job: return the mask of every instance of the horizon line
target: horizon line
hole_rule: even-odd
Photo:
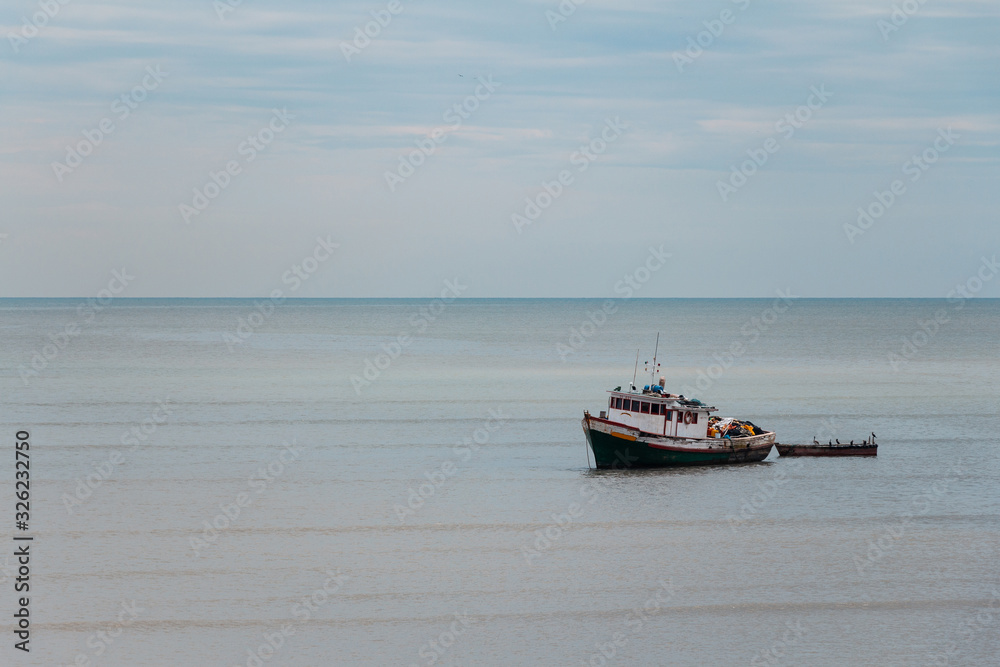
[[[575,297],[548,296],[546,297],[457,297],[449,299],[449,303],[465,301],[525,301],[568,300],[593,301],[606,300],[627,302],[634,301],[698,300],[767,300],[781,298],[773,296],[763,296],[657,297],[632,297],[628,298],[601,296]],[[111,299],[111,303],[122,301],[182,300],[195,301],[222,300],[273,300],[270,296],[216,296],[200,297],[178,296],[124,297],[115,296]],[[436,296],[399,297],[395,296],[363,297],[339,297],[283,297],[277,301],[371,301],[375,300],[394,301],[423,301],[441,299]],[[832,296],[795,296],[793,300],[908,300],[947,301],[950,297],[936,296]],[[14,296],[0,296],[0,301],[55,300],[99,300],[94,296]],[[1000,297],[980,297],[976,296],[962,301],[975,300],[1000,300]]]

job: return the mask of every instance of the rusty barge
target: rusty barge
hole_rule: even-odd
[[[844,456],[877,456],[877,443],[865,441],[861,444],[831,444],[823,445],[815,442],[811,445],[795,445],[775,444],[780,456],[792,457],[797,456],[829,457]]]

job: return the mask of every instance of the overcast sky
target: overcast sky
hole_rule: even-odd
[[[203,0],[174,2],[61,0],[23,0],[4,0],[0,68],[0,296],[95,296],[123,267],[132,277],[122,296],[263,296],[277,289],[294,297],[432,296],[458,278],[467,297],[610,296],[626,274],[647,278],[636,297],[769,296],[786,287],[799,296],[944,296],[1000,250],[998,142],[1000,138],[1000,2],[911,0],[894,17],[891,0],[697,1],[594,0],[536,1],[445,2],[441,0],[343,2]],[[672,256],[647,275],[650,247]],[[987,284],[978,296],[1000,296],[1000,280]],[[858,225],[859,206],[881,216]]]

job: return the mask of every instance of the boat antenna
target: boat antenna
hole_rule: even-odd
[[[635,387],[635,383],[637,372],[637,368],[639,353],[639,349],[637,348],[636,358],[633,379],[631,386],[633,388]]]

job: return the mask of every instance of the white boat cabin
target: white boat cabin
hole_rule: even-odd
[[[718,409],[680,396],[663,392],[661,386],[646,387],[641,393],[637,391],[610,391],[607,420],[640,429],[644,432],[662,436],[703,439],[707,437],[709,415]]]

